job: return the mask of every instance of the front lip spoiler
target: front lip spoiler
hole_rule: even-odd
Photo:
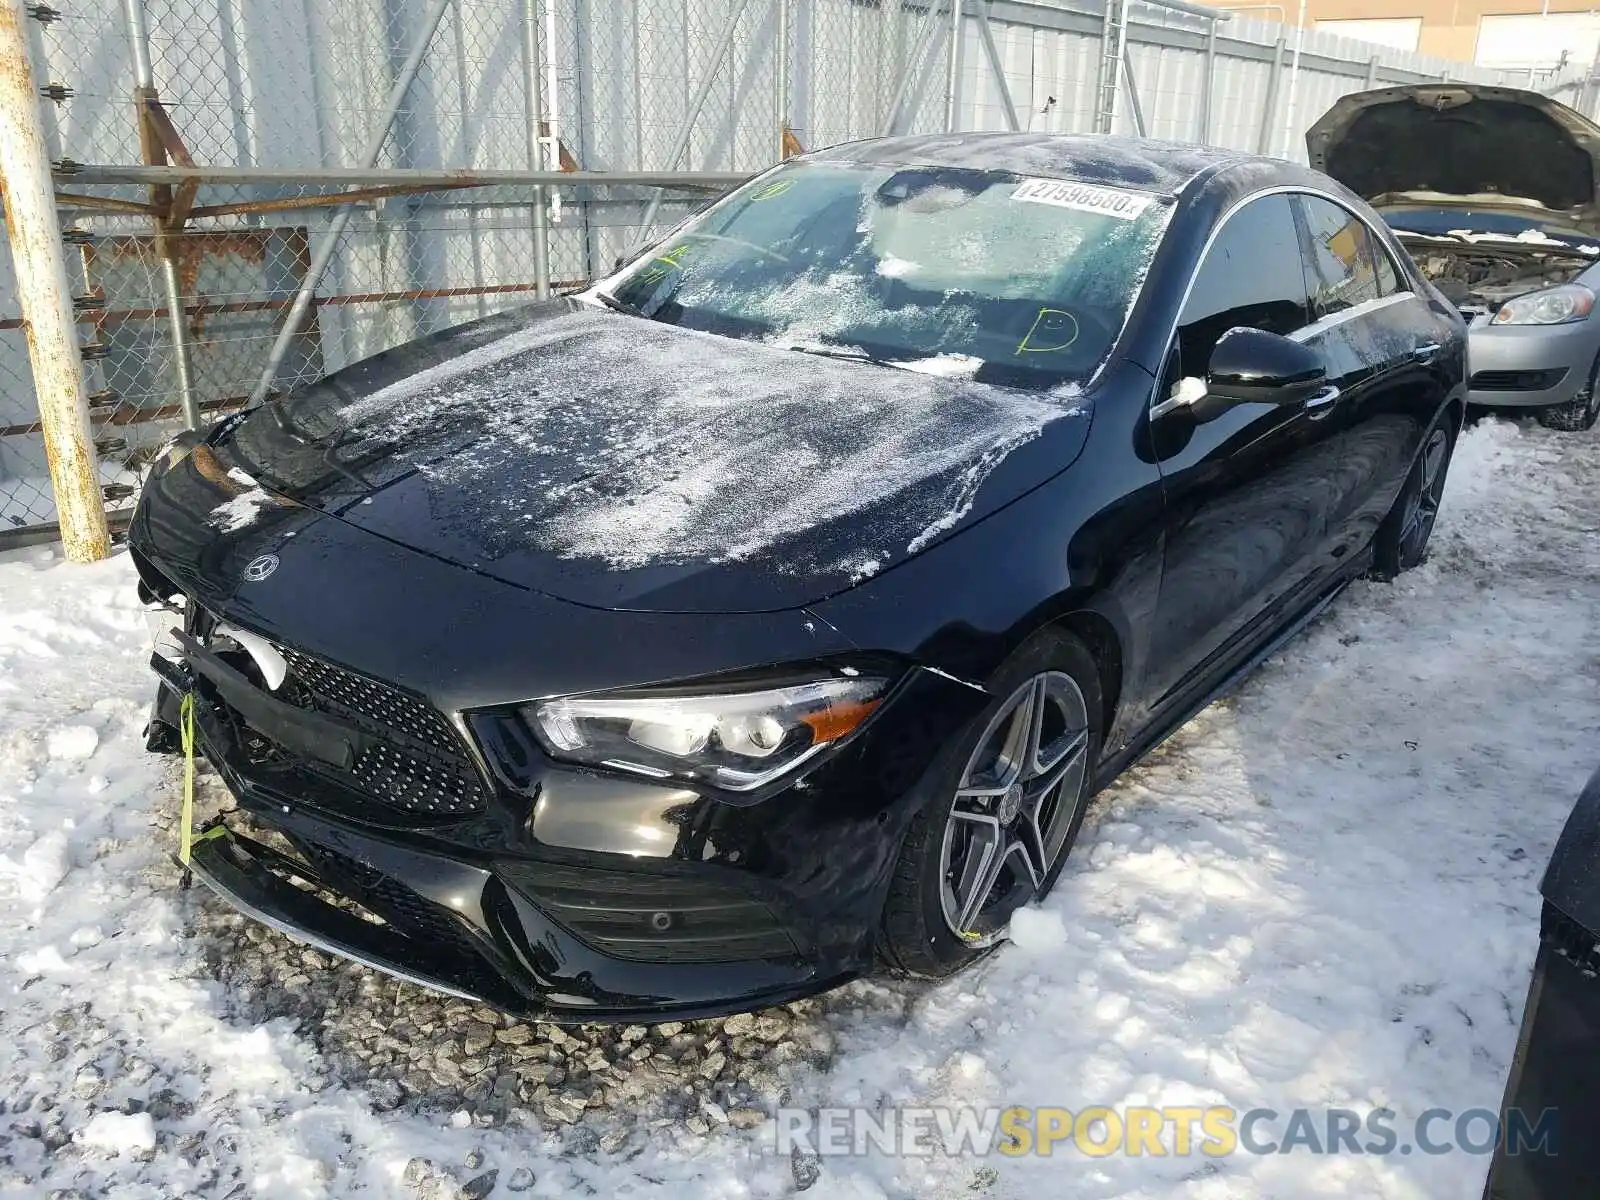
[[[740,999],[682,1004],[664,1003],[593,1006],[532,1002],[509,991],[472,990],[458,981],[403,965],[417,955],[413,941],[385,926],[374,924],[326,902],[279,877],[265,866],[262,858],[278,860],[283,857],[247,837],[227,830],[196,842],[187,868],[222,900],[246,916],[314,948],[430,990],[490,1007],[524,1019],[567,1025],[713,1019],[802,999],[848,982],[860,973],[846,972]],[[309,873],[296,870],[310,882],[316,882]]]
[[[194,846],[188,867],[195,877],[240,913],[311,947],[374,969],[401,980],[463,999],[504,1008],[506,1000],[483,996],[437,976],[425,975],[403,965],[407,939],[384,926],[373,924],[315,898],[265,869],[251,852],[252,841],[231,833],[202,840]],[[312,933],[312,927],[326,932]]]

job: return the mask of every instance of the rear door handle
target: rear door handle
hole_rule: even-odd
[[[1415,361],[1425,364],[1431,362],[1441,349],[1441,345],[1436,343],[1417,346],[1412,352],[1411,356]]]
[[[1325,416],[1328,409],[1341,395],[1340,389],[1335,385],[1328,385],[1306,397],[1303,403],[1303,409],[1314,412],[1318,416]]]

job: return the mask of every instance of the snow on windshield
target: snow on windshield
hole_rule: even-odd
[[[787,346],[831,342],[891,361],[975,359],[989,367],[978,378],[1042,390],[1069,379],[1086,383],[1103,363],[1126,319],[1170,216],[1172,206],[1154,194],[1066,179],[1020,177],[1008,171],[830,163],[789,166],[723,201],[602,286],[617,301],[659,322]],[[1042,317],[1059,336],[1039,337]]]
[[[493,554],[532,544],[566,557],[597,558],[618,566],[742,559],[816,525],[854,515],[868,523],[853,538],[876,555],[851,567],[858,574],[929,544],[962,519],[995,466],[1049,423],[1077,414],[1074,384],[1036,394],[941,377],[964,374],[967,364],[953,358],[928,375],[845,364],[607,313],[580,313],[540,323],[387,387],[338,411],[356,440],[389,443],[430,482],[430,506]],[[485,480],[499,485],[485,504]]]

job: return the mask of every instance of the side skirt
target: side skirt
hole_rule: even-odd
[[[1154,751],[1194,716],[1217,699],[1230,692],[1262,663],[1301,631],[1318,616],[1356,579],[1363,577],[1371,566],[1372,552],[1369,546],[1348,566],[1337,581],[1277,632],[1248,654],[1211,689],[1199,693],[1193,701],[1176,705],[1173,718],[1154,721],[1148,731],[1112,758],[1101,763],[1095,778],[1095,791],[1099,790]]]

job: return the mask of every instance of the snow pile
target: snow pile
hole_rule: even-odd
[[[98,734],[92,726],[79,724],[66,726],[50,731],[46,743],[49,756],[54,759],[78,761],[88,759],[98,747]]]
[[[114,1154],[155,1150],[156,1142],[154,1123],[149,1113],[127,1114],[108,1111],[96,1114],[82,1130],[79,1139],[83,1145]]]
[[[835,1047],[828,1073],[765,1065],[797,1105],[951,1103],[1012,1105],[1227,1104],[1239,1109],[1387,1105],[1410,1119],[1431,1107],[1496,1107],[1513,1050],[1538,926],[1537,882],[1560,825],[1592,765],[1600,712],[1592,671],[1600,590],[1600,439],[1493,421],[1467,433],[1453,466],[1431,562],[1392,585],[1358,584],[1230,698],[1209,708],[1097,800],[1054,895],[1016,916],[1013,945],[936,987],[870,980],[834,992],[808,1035]],[[482,1097],[495,1081],[463,1082],[447,1103],[376,1099],[394,1068],[341,1066],[316,1048],[384,1020],[393,1047],[461,1042],[458,1024],[400,1031],[420,994],[349,967],[362,984],[315,1020],[215,980],[213,962],[259,962],[264,944],[200,890],[181,892],[170,859],[177,791],[171,765],[141,752],[148,638],[125,555],[91,568],[64,567],[36,551],[0,556],[0,1089],[6,1100],[0,1192],[19,1195],[336,1197],[450,1195],[445,1167],[500,1194],[694,1197],[891,1197],[1094,1195],[1102,1200],[1223,1200],[1251,1196],[1467,1196],[1479,1192],[1487,1160],[1469,1154],[1086,1158],[1060,1148],[1053,1158],[785,1159],[764,1150],[759,1114],[710,1111],[654,1127],[626,1104],[609,1101],[568,1130],[539,1113],[489,1128]],[[299,949],[280,951],[309,981],[335,969]],[[750,1038],[750,1020],[700,1028],[702,1040]],[[636,1037],[654,1048],[689,1032],[660,1028]],[[309,985],[280,970],[283,997]]]
[[[69,843],[66,829],[54,829],[44,834],[28,845],[16,859],[0,854],[0,875],[9,875],[14,880],[18,895],[25,900],[35,902],[41,901],[53,891],[67,875],[71,867]]]
[[[1025,907],[1013,914],[1009,928],[1010,941],[1019,949],[1030,954],[1046,954],[1058,950],[1068,942],[1068,933],[1059,912],[1047,908]]]

